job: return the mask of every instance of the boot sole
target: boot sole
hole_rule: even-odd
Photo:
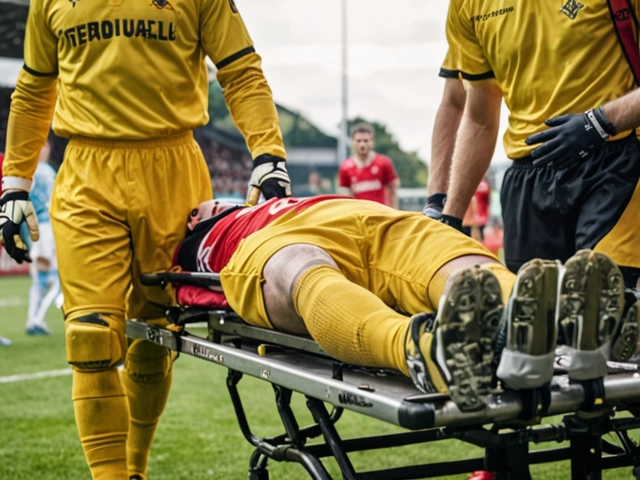
[[[500,326],[503,308],[501,290],[498,280],[490,271],[482,269],[476,266],[462,271],[452,278],[443,295],[438,312],[437,345],[437,362],[441,368],[452,399],[458,406],[461,411],[475,411],[486,407],[494,372],[493,359],[493,343]]]

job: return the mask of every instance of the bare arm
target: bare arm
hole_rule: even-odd
[[[354,194],[351,188],[347,187],[343,187],[342,186],[338,187],[338,194],[345,196],[355,197],[354,196]]]
[[[483,80],[469,83],[465,108],[461,124],[459,128],[452,161],[450,182],[447,199],[443,213],[459,218],[463,217],[474,193],[489,167],[494,151],[499,127],[500,109],[502,94],[500,89],[494,80]]]
[[[463,114],[466,96],[462,82],[457,78],[446,78],[443,96],[435,118],[435,123],[432,135],[431,160],[427,188],[427,196],[436,193],[446,193],[449,185],[449,179],[456,135]]]
[[[604,105],[603,108],[607,118],[615,125],[617,131],[620,132],[640,127],[640,89],[636,89],[620,98]]]
[[[399,203],[397,195],[397,190],[400,184],[400,179],[396,178],[386,186],[386,193],[388,204],[395,209],[399,209]]]

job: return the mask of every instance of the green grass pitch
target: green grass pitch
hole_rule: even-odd
[[[90,477],[77,436],[70,397],[71,377],[66,371],[62,317],[59,311],[52,308],[47,317],[48,324],[53,332],[51,336],[28,337],[24,330],[26,318],[29,279],[25,277],[2,277],[0,281],[0,333],[14,341],[11,347],[0,347],[0,480],[86,480]],[[175,363],[173,387],[167,408],[161,420],[152,449],[149,470],[149,480],[245,479],[252,449],[239,430],[225,384],[226,369],[189,356],[183,356]],[[363,471],[413,464],[477,457],[483,455],[481,449],[453,440],[431,444],[349,454],[356,468]],[[283,432],[273,400],[273,390],[268,383],[245,376],[239,385],[251,427],[258,436],[271,436]],[[403,430],[370,418],[346,412],[336,426],[344,438],[398,432]],[[568,461],[531,467],[534,479],[569,479],[570,473]],[[303,468],[296,464],[269,461],[270,478],[275,480],[308,478]],[[294,407],[302,425],[311,423],[311,417],[305,409],[303,396],[294,395]],[[604,479],[632,479],[630,467],[604,472]],[[9,376],[59,371],[60,375],[7,382]],[[333,478],[342,478],[333,460],[322,460]],[[450,479],[466,479],[466,475],[445,477]]]

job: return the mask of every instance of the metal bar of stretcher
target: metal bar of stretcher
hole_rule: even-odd
[[[142,338],[164,346],[170,349],[200,358],[350,410],[410,429],[420,429],[438,427],[481,425],[514,419],[521,413],[522,405],[517,392],[505,391],[493,395],[485,409],[478,412],[462,413],[448,396],[440,394],[419,394],[409,380],[398,374],[380,377],[359,371],[345,370],[343,381],[332,378],[335,362],[301,353],[284,350],[261,356],[254,351],[216,343],[187,333],[180,335],[142,322],[128,321],[127,334],[133,338]],[[551,403],[547,415],[574,413],[584,401],[584,392],[581,385],[568,383],[565,376],[554,378]],[[640,374],[627,372],[608,376],[604,381],[607,402],[624,402],[640,398]]]

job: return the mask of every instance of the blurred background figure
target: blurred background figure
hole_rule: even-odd
[[[49,162],[52,148],[51,135],[50,138],[41,150],[38,164],[34,177],[30,195],[38,221],[40,230],[40,239],[33,243],[30,254],[32,261],[30,268],[32,280],[29,296],[28,316],[26,326],[26,334],[31,335],[47,335],[51,333],[45,322],[45,317],[49,308],[60,293],[60,284],[57,265],[55,244],[49,214],[49,210],[56,172]]]
[[[13,342],[7,338],[0,335],[0,346],[10,346]],[[4,156],[2,152],[0,152],[0,196],[2,192],[1,184],[2,186],[2,165],[4,158]]]
[[[353,155],[345,160],[341,165],[339,171],[339,190],[341,194],[352,196],[359,199],[370,200],[385,204],[397,209],[398,205],[397,189],[401,185],[392,161],[389,157],[377,153],[373,150],[374,144],[374,130],[371,125],[364,123],[358,123],[351,130]]]
[[[476,206],[474,223],[478,230],[479,237],[479,241],[484,241],[485,236],[484,233],[485,228],[489,220],[491,189],[490,185],[486,178],[483,178],[475,192],[472,203],[475,202]]]

